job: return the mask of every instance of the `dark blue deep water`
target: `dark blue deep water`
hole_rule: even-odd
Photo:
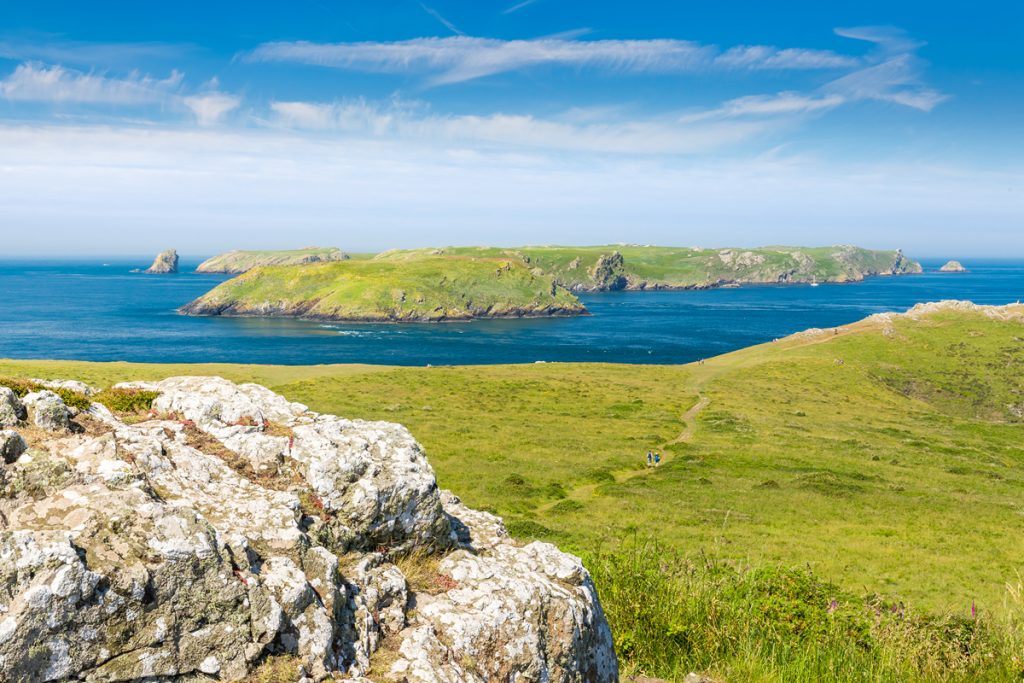
[[[966,261],[970,274],[927,274],[877,279],[846,285],[751,287],[702,291],[594,294],[581,297],[593,316],[565,319],[482,321],[467,323],[385,325],[316,323],[303,321],[184,317],[174,310],[218,284],[225,277],[191,274],[156,276],[129,273],[138,262],[83,262],[0,261],[0,358],[119,360],[146,362],[224,362],[280,364],[365,363],[415,365],[515,363],[539,361],[594,361],[644,363],[684,363],[766,341],[811,327],[830,327],[852,322],[876,312],[904,310],[916,303],[955,298],[990,304],[1008,303],[1024,298],[1024,261]],[[926,261],[926,270],[933,271],[942,261]],[[196,264],[182,263],[183,270]]]

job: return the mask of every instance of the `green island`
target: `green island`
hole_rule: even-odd
[[[336,248],[308,247],[294,250],[234,250],[216,256],[206,260],[197,267],[195,273],[217,273],[240,274],[260,266],[281,265],[298,265],[312,263],[348,260],[351,256]]]
[[[460,247],[393,251],[336,261],[321,255],[286,257],[307,252],[233,252],[204,262],[199,271],[243,273],[183,307],[180,312],[191,315],[269,316],[357,322],[432,322],[486,318],[541,317],[586,314],[586,309],[571,292],[662,289],[692,289],[749,284],[783,284],[858,281],[870,276],[921,273],[921,266],[898,251],[873,251],[851,246],[810,248],[768,247],[750,250],[726,249],[697,249],[639,246],[599,246],[591,247],[528,247],[518,248]]]
[[[537,272],[552,276],[557,283],[573,291],[588,291],[707,288],[739,284],[778,284],[855,282],[871,276],[919,273],[923,270],[918,263],[904,256],[900,250],[880,251],[851,246],[815,247],[789,247],[775,246],[747,249],[732,248],[720,249],[688,248],[630,245],[607,245],[582,247],[544,246],[509,248],[487,247],[450,247],[435,249],[401,250],[385,252],[376,256],[377,260],[412,260],[426,255],[519,258]]]
[[[517,538],[549,540],[582,556],[595,578],[623,667],[623,679],[642,674],[680,682],[692,670],[722,681],[908,681],[1015,681],[1024,674],[1024,584],[1021,575],[1024,462],[1024,306],[983,307],[961,302],[919,305],[906,314],[882,314],[837,329],[813,330],[687,366],[568,364],[460,367],[180,365],[0,360],[0,376],[80,379],[102,388],[119,381],[203,374],[256,382],[323,412],[404,423],[423,444],[441,483],[470,504],[502,515]],[[661,466],[646,467],[648,448],[663,454]]]
[[[424,257],[404,260],[351,260],[293,266],[269,266],[256,268],[226,282],[181,309],[183,313],[195,315],[276,316],[337,321],[394,322],[428,322],[493,318],[558,316],[586,314],[586,309],[572,293],[556,284],[552,277],[534,272],[519,260],[508,258]]]

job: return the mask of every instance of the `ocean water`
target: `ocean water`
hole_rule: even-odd
[[[141,261],[0,261],[0,358],[110,360],[149,362],[224,362],[286,364],[355,363],[417,365],[519,363],[541,361],[590,361],[636,363],[685,363],[766,341],[812,327],[832,327],[855,321],[875,312],[905,310],[916,303],[946,299],[969,299],[977,303],[1002,304],[1024,299],[1024,261],[968,261],[969,274],[940,274],[932,271],[945,261],[926,261],[924,275],[876,278],[853,284],[810,286],[764,286],[680,292],[607,293],[580,296],[594,315],[580,318],[484,321],[435,324],[331,324],[281,319],[195,318],[178,315],[175,310],[221,282],[226,276],[187,273],[158,276],[128,272]],[[194,269],[195,263],[182,263],[182,269]]]

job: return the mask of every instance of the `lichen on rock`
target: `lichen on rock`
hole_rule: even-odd
[[[19,457],[27,450],[27,444],[17,431],[9,429],[4,429],[0,431],[0,460],[6,463],[14,462]]]
[[[21,401],[27,409],[28,417],[36,426],[49,431],[67,431],[71,429],[71,414],[61,397],[49,390],[28,393]]]
[[[84,680],[89,681],[247,679],[266,662],[284,661],[297,679],[390,680],[416,682],[512,680],[573,682],[618,680],[610,632],[589,576],[578,559],[542,542],[521,547],[510,538],[497,517],[468,509],[452,494],[440,491],[422,449],[401,425],[351,420],[316,413],[255,384],[236,385],[220,378],[180,377],[136,386],[158,392],[151,420],[130,424],[95,403],[85,431],[65,427],[36,429],[29,453],[6,457],[0,471],[0,669],[10,681]],[[42,391],[27,402],[29,415],[59,424],[56,397]],[[425,556],[430,589],[403,573],[402,557]],[[0,437],[14,444],[22,438],[8,429]]]
[[[11,388],[0,386],[0,427],[11,427],[16,426],[27,417],[27,412],[23,403]]]

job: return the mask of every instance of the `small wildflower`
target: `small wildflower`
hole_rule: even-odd
[[[839,606],[837,601],[834,597],[830,603],[828,609],[828,613],[832,613],[836,611]]]

